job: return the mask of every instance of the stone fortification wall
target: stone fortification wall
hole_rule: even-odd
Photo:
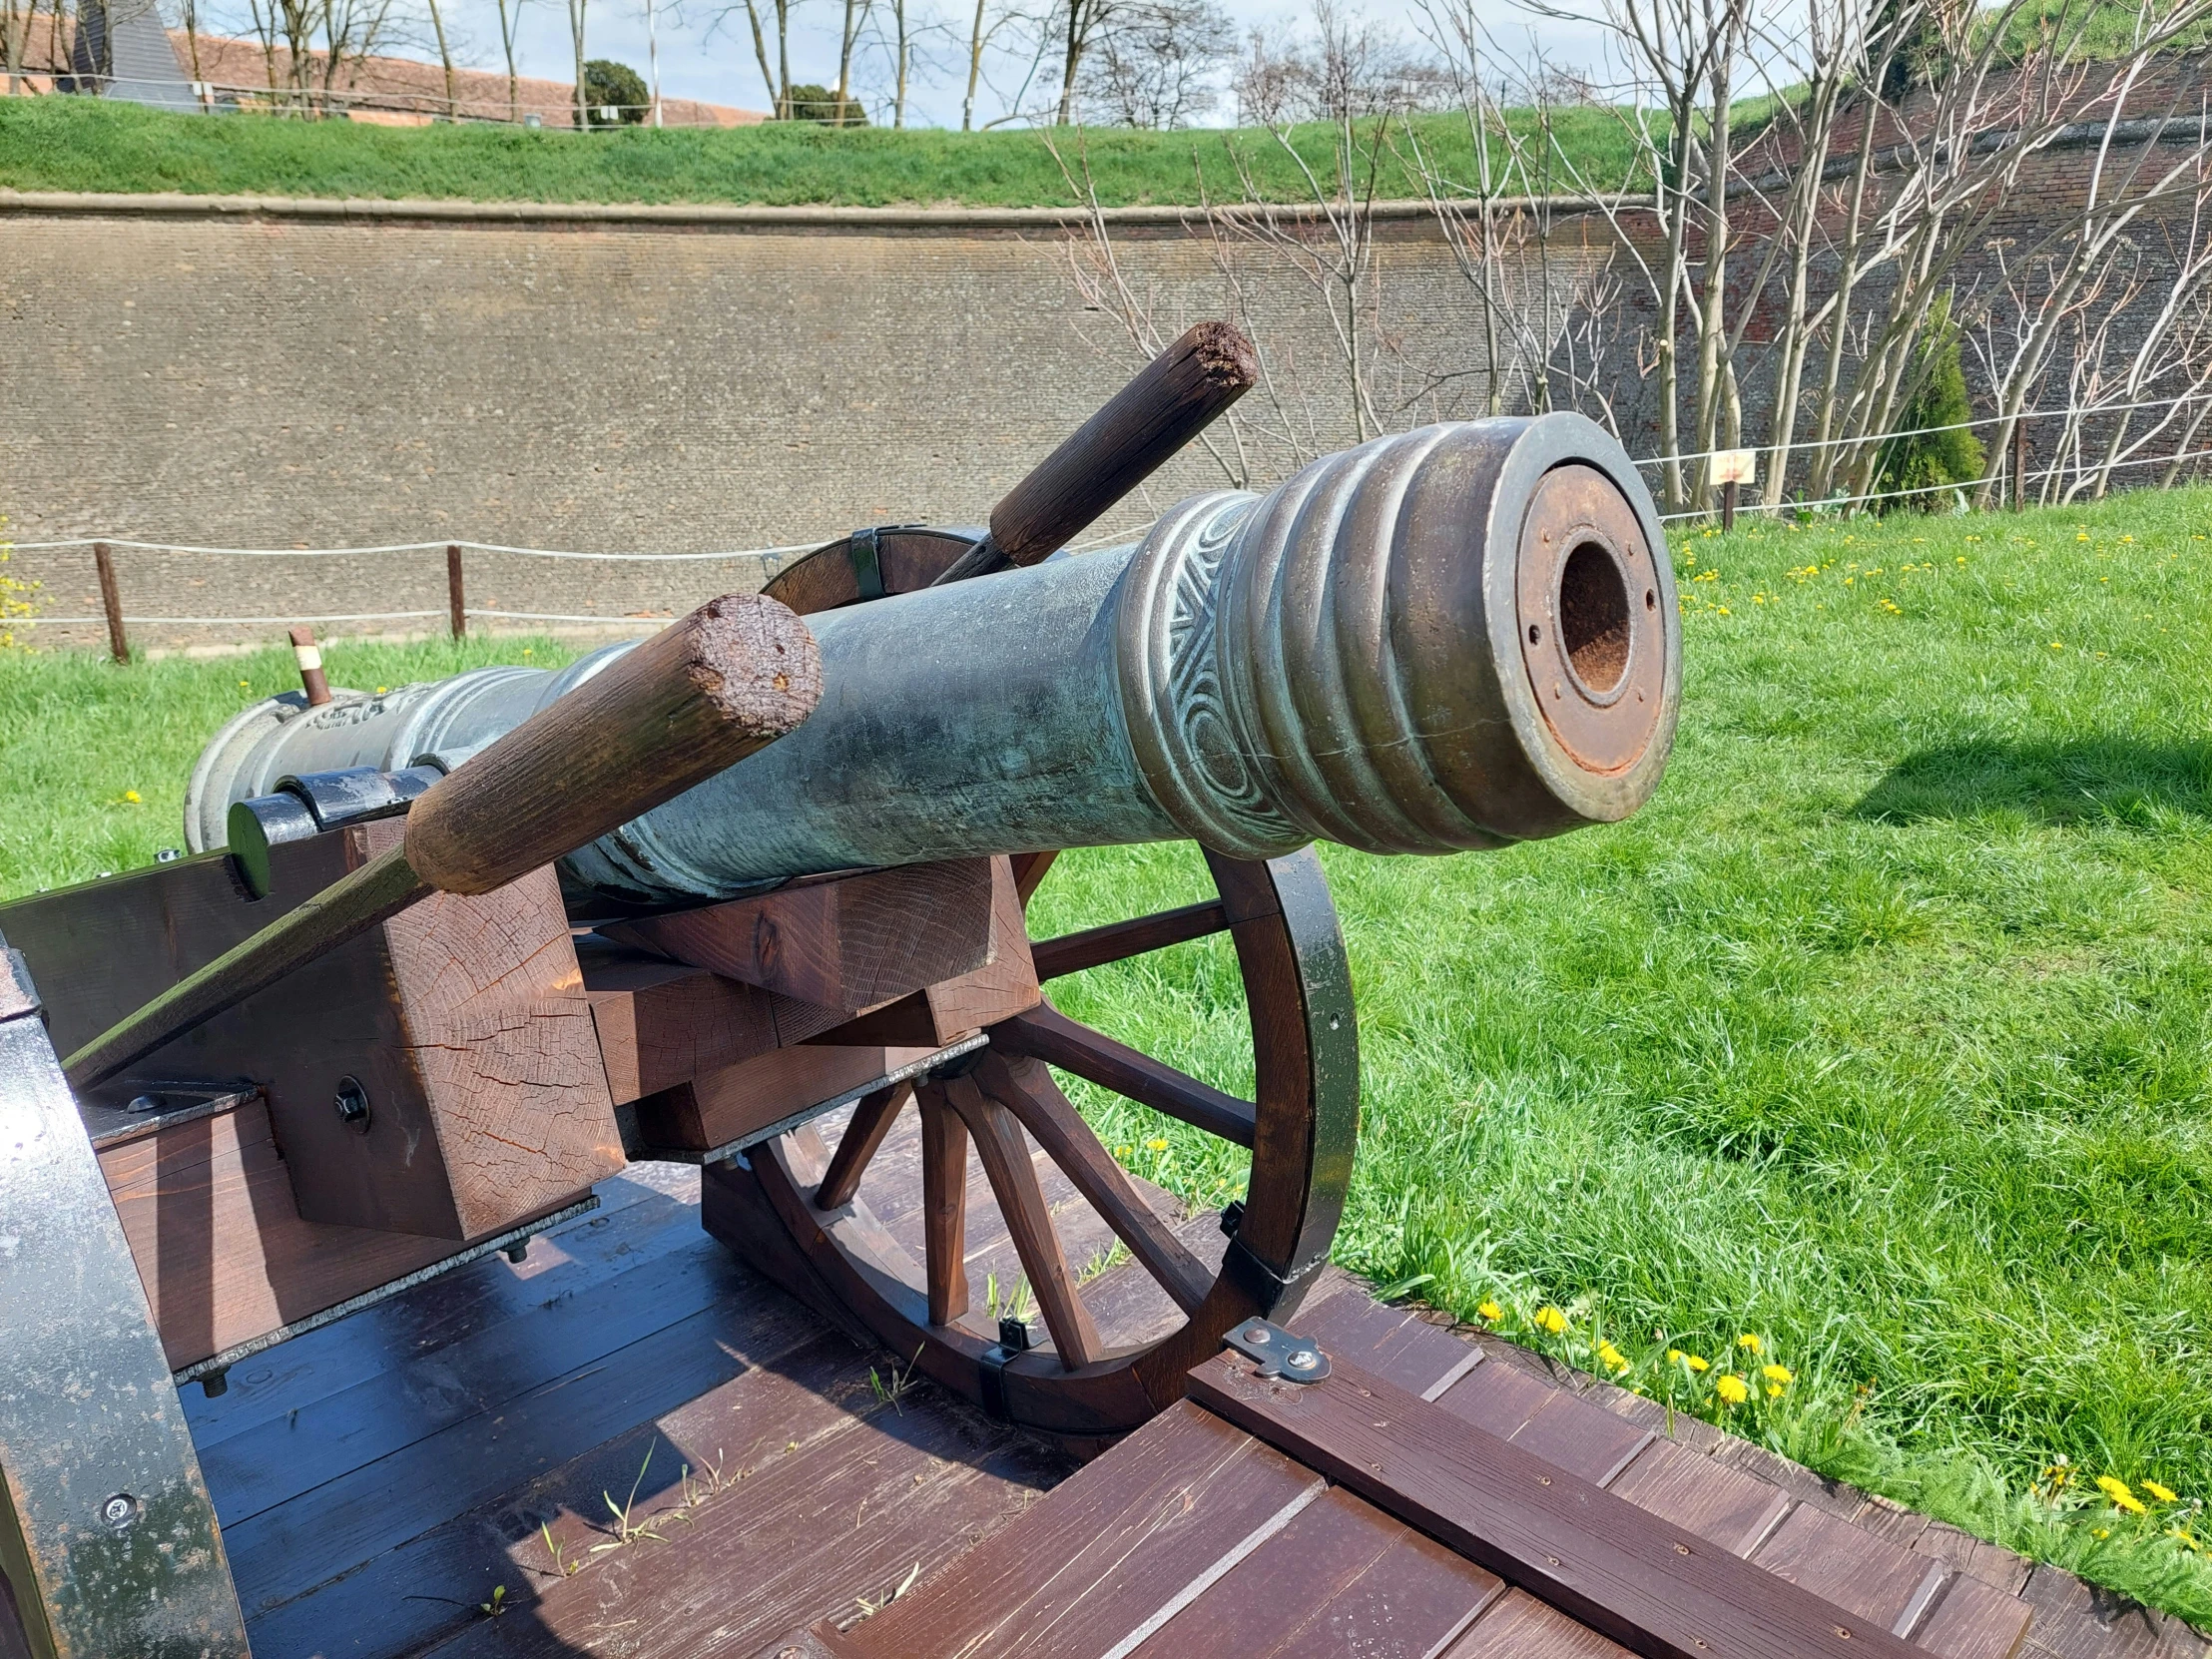
[[[565,549],[683,552],[793,544],[883,521],[979,522],[1000,493],[1114,389],[1140,358],[1110,314],[1088,309],[1069,273],[1069,232],[1049,215],[617,210],[212,211],[205,202],[139,202],[137,211],[64,211],[19,197],[0,213],[0,378],[12,408],[0,507],[19,543],[88,534],[233,547],[342,546],[447,538]],[[122,551],[116,554],[131,615],[276,616],[443,609],[442,552],[337,560],[215,558]],[[1353,422],[1334,335],[1314,284],[1261,250],[1243,250],[1236,273],[1277,349],[1278,400],[1247,399],[1254,481],[1270,483],[1303,455],[1352,442]],[[1386,223],[1378,256],[1385,332],[1402,347],[1379,385],[1377,417],[1391,427],[1479,406],[1480,380],[1452,379],[1424,399],[1415,365],[1476,362],[1477,305],[1425,216],[1411,211]],[[566,564],[470,553],[471,605],[565,613],[673,612],[712,592],[763,580],[759,563]],[[1229,307],[1213,250],[1170,215],[1126,215],[1114,229],[1125,279],[1167,331]],[[16,574],[42,581],[49,616],[98,614],[89,554],[20,552]],[[1225,473],[1196,451],[1155,481],[1107,530],[1134,525]],[[133,636],[161,647],[223,639],[207,630],[145,627]],[[1579,273],[1564,259],[1550,273],[1565,299]]]

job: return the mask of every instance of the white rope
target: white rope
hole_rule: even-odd
[[[470,551],[564,560],[607,562],[703,562],[779,558],[815,550],[826,541],[738,551],[695,553],[627,553],[554,550],[450,540],[336,548],[231,548],[135,540],[108,536],[96,536],[47,541],[6,543],[19,551],[79,548],[101,544],[120,549],[202,555],[288,558],[329,558],[440,550],[451,546]]]

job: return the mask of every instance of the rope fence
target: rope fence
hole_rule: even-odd
[[[750,549],[670,553],[552,549],[448,539],[344,547],[233,548],[105,536],[0,543],[0,550],[55,552],[88,548],[94,553],[104,608],[99,616],[29,616],[17,620],[45,626],[106,626],[116,659],[128,660],[128,627],[249,627],[446,620],[453,638],[465,637],[470,619],[610,627],[663,625],[668,613],[558,613],[471,607],[465,603],[464,556],[469,553],[604,564],[780,563],[830,544],[835,537]],[[165,616],[124,614],[112,556],[115,550],[227,558],[360,558],[437,552],[446,555],[448,604],[445,609],[288,616]],[[2013,416],[2013,450],[1995,472],[2014,508],[2025,507],[2028,488],[2071,476],[2078,483],[2153,463],[2171,468],[2212,457],[2212,446],[2161,454],[2121,455],[2115,441],[2103,457],[2059,460],[2037,470],[2027,467],[2027,423],[2061,417],[2075,422],[2154,409],[2177,412],[2189,404],[2212,401],[2212,388],[2199,388],[2167,398],[2025,410]],[[1719,516],[1731,528],[1737,512],[1788,513],[1861,509],[1875,502],[1964,492],[1979,481],[1852,491],[1817,499],[1763,501],[1739,507],[1736,482],[1725,484]],[[2002,424],[2007,417],[1995,415],[1872,436],[1795,440],[1783,446],[1791,455],[1847,446],[1885,445],[1913,438]],[[1637,467],[1685,466],[1744,451],[1714,450],[1633,458]],[[1659,515],[1663,523],[1711,519],[1710,509],[1687,509]],[[1083,552],[1128,541],[1127,531],[1081,543],[1069,551]],[[2207,415],[2198,415],[2182,439],[2193,438]],[[1771,454],[1773,445],[1745,445],[1755,455]]]

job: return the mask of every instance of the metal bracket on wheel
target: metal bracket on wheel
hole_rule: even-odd
[[[0,1341],[8,1357],[0,1372],[0,1557],[34,1653],[42,1658],[246,1659],[250,1649],[215,1514],[132,1253],[19,955],[0,946]]]
[[[1271,1314],[1288,1302],[1293,1310],[1298,1305],[1293,1297],[1303,1297],[1307,1282],[1327,1264],[1326,1240],[1323,1250],[1308,1261],[1293,1268],[1288,1274],[1280,1273],[1255,1253],[1238,1237],[1232,1236],[1223,1258],[1222,1273],[1264,1313]]]
[[[1329,1359],[1317,1344],[1269,1321],[1255,1319],[1232,1328],[1223,1338],[1224,1345],[1260,1363],[1258,1375],[1263,1378],[1281,1378],[1295,1382],[1310,1383],[1324,1380],[1332,1373]]]

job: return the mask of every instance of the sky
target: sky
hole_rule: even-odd
[[[769,103],[740,0],[654,0],[662,94],[762,111]],[[910,75],[908,124],[960,126],[966,31],[973,14],[966,0],[908,0],[910,24],[934,23],[937,30],[924,49],[938,61]],[[796,0],[791,33],[794,81],[835,84],[842,0]],[[524,0],[519,66],[523,73],[566,82],[574,77],[566,0]],[[587,56],[614,58],[648,74],[647,0],[587,0]],[[1552,22],[1537,23],[1508,0],[1483,0],[1490,27],[1517,43],[1536,26],[1547,52],[1564,59],[1591,61],[1594,31]],[[446,0],[447,26],[468,37],[467,61],[495,68],[500,59],[496,14],[490,0]],[[1280,0],[1218,0],[1243,35],[1261,27],[1278,39],[1305,26],[1301,10]],[[888,121],[889,52],[872,46],[856,54],[855,84],[875,120]],[[978,92],[978,122],[1004,115],[1030,56],[999,53],[985,71],[998,90]],[[1418,28],[1417,0],[1356,0],[1345,9],[1416,41]],[[1032,107],[1055,77],[1047,64],[1029,98]],[[1220,124],[1235,119],[1234,105],[1225,96],[1211,119]],[[759,0],[765,18],[773,16],[768,0]]]

